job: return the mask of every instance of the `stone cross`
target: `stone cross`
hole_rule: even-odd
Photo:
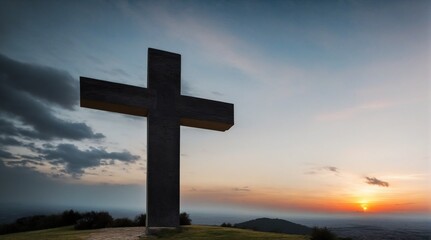
[[[234,108],[232,104],[181,95],[181,55],[174,53],[148,48],[148,63],[147,88],[138,87],[88,78],[80,76],[80,101],[81,107],[91,108],[139,116],[148,117],[147,130],[147,228],[152,227],[179,227],[179,211],[180,191],[179,184],[180,178],[179,173],[180,167],[179,163],[180,155],[180,125],[221,131],[225,131],[234,125]]]

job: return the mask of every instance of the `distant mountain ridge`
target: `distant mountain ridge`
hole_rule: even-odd
[[[312,228],[302,225],[291,222],[281,219],[259,218],[256,219],[240,223],[234,225],[234,227],[245,229],[249,229],[257,231],[268,232],[284,233],[289,234],[311,234]]]

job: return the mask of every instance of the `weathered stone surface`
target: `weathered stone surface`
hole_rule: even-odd
[[[181,55],[149,48],[148,53],[148,88],[137,87],[82,77],[80,78],[81,100],[81,106],[91,108],[140,116],[148,117],[147,132],[147,227],[179,227],[179,183],[180,179],[179,172],[180,146],[180,125],[221,131],[225,131],[234,125],[234,106],[231,104],[181,95]]]
[[[181,125],[185,126],[208,129],[212,130],[225,131],[229,129],[234,123],[234,115],[233,117],[234,108],[233,104],[230,104],[216,101],[186,96],[182,96],[180,100],[179,109],[180,117],[180,121]]]
[[[139,116],[147,116],[150,108],[154,109],[155,101],[154,94],[149,89],[105,81],[84,77],[80,77],[80,97],[81,99],[80,103],[81,107],[91,108]]]
[[[152,227],[152,226],[175,227],[179,225],[179,171],[180,143],[180,126],[178,114],[175,107],[180,94],[181,59],[181,55],[150,49],[148,56],[148,88],[156,90],[156,100],[157,106],[155,111],[150,111],[148,116],[147,133],[147,206],[147,226]]]

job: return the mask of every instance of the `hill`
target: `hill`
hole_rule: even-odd
[[[257,240],[261,239],[294,240],[305,240],[309,239],[309,236],[294,235],[274,233],[259,232],[241,229],[209,226],[202,226],[193,225],[182,227],[178,230],[167,230],[159,233],[157,239],[175,239],[179,240],[186,239],[200,239],[235,240],[240,240],[253,239]],[[103,239],[107,240],[112,239],[119,239],[118,236],[108,234],[110,231],[117,232],[123,228],[118,228],[90,230],[73,230],[72,226],[68,227],[65,227],[43,230],[10,234],[0,236],[0,240],[22,240],[26,239],[39,240],[45,240],[64,239],[73,240],[94,239]],[[154,239],[154,237],[141,237],[140,240],[149,239]],[[121,239],[133,239],[125,237]],[[138,227],[140,231],[144,229]],[[131,231],[129,227],[127,231]]]
[[[236,227],[244,229],[249,229],[257,231],[268,232],[282,233],[293,234],[311,234],[312,229],[306,226],[280,219],[260,218],[256,219],[233,225]]]

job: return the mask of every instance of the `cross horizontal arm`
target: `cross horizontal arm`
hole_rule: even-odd
[[[105,81],[84,77],[80,77],[80,103],[81,107],[84,107],[121,113],[140,116],[147,116],[149,109],[152,109],[154,105],[154,94],[149,89]]]
[[[234,125],[234,106],[233,104],[204,99],[186,96],[181,96],[179,106],[180,124],[184,126],[194,127],[221,131],[225,131]]]

